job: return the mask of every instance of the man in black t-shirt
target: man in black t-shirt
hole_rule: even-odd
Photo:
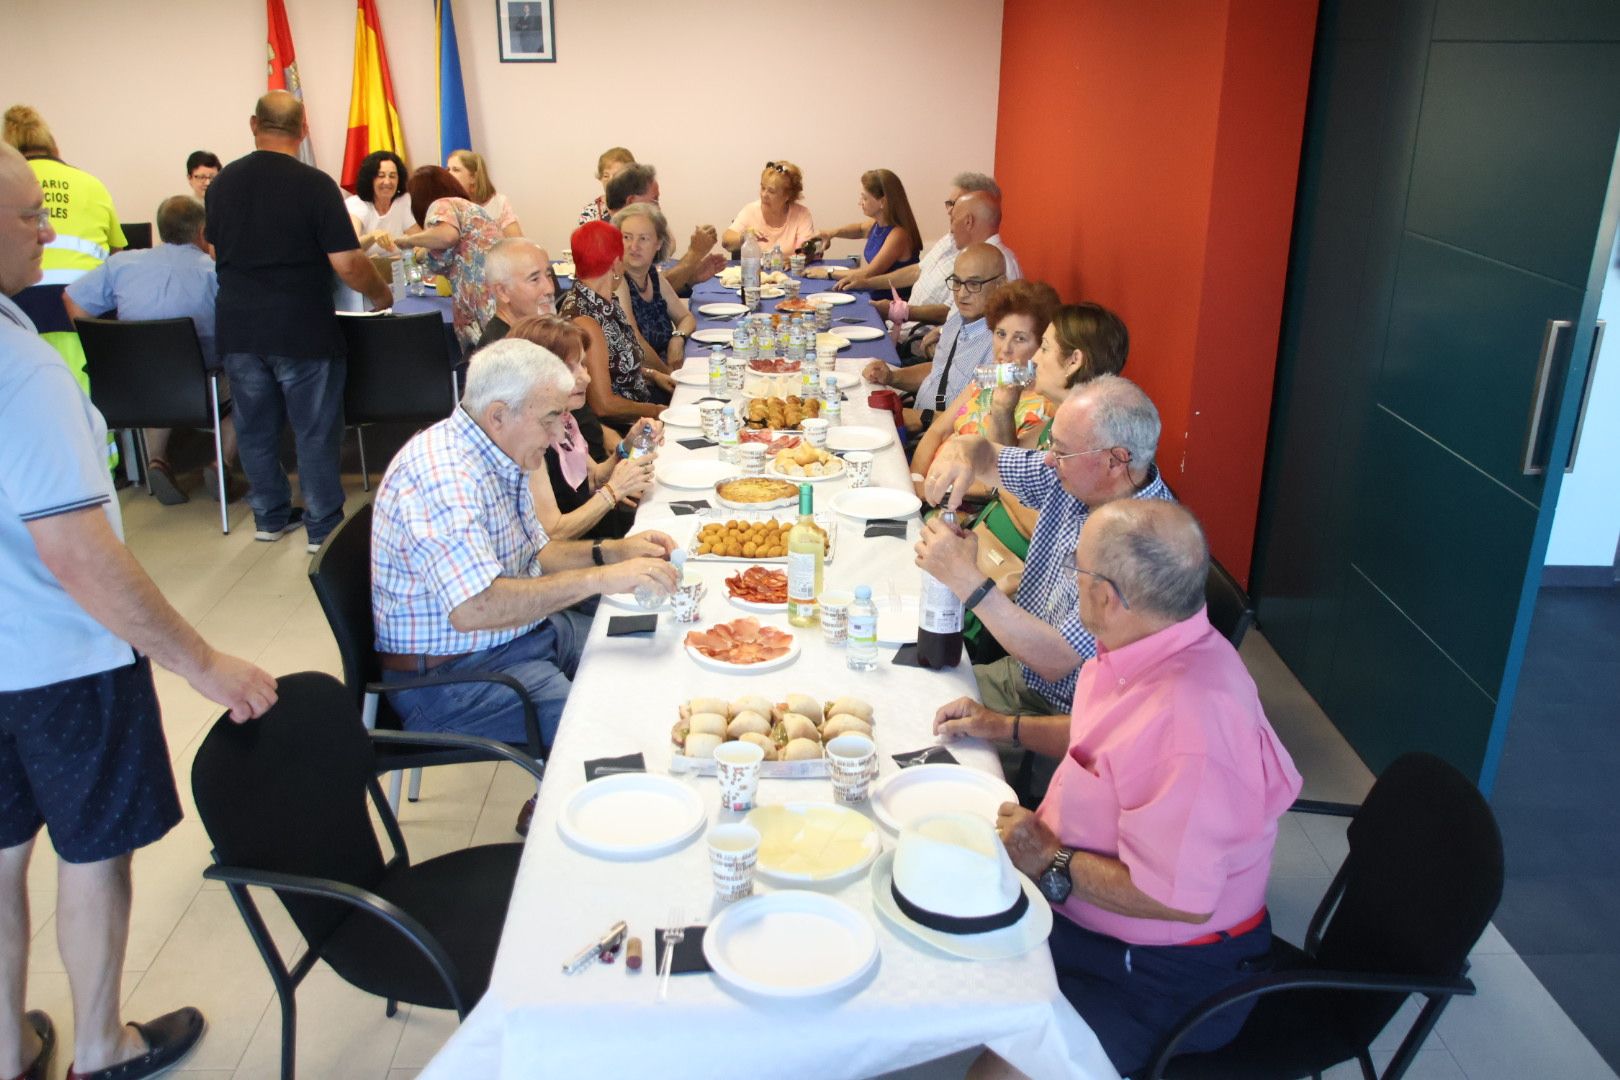
[[[339,188],[330,177],[296,159],[306,128],[302,103],[283,90],[260,97],[250,124],[257,150],[227,165],[213,182],[207,197],[207,239],[216,249],[219,290],[216,302],[218,351],[232,384],[241,463],[252,485],[248,500],[254,514],[257,540],[273,541],[303,524],[310,552],[341,522],[344,495],[339,474],[345,370],[344,347],[334,308],[334,275],[380,308],[392,305],[391,290],[361,251]],[[293,427],[304,508],[295,508],[278,453],[283,422]]]

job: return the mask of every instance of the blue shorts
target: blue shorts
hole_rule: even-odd
[[[1269,970],[1271,932],[1269,914],[1255,930],[1208,945],[1137,946],[1083,928],[1057,912],[1049,942],[1060,990],[1092,1029],[1122,1077],[1144,1068],[1157,1045],[1196,1004],[1240,981]],[[1215,1050],[1234,1039],[1252,1007],[1253,1001],[1226,1009],[1195,1029],[1180,1045],[1182,1053]]]
[[[141,657],[124,667],[23,691],[0,692],[0,849],[15,847],[32,839],[43,825],[48,826],[54,848],[63,862],[90,863],[120,856],[158,840],[180,821],[182,816],[148,658]]]

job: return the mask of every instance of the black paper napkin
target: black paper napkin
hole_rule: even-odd
[[[646,772],[644,755],[639,752],[616,757],[593,759],[584,762],[584,768],[588,782],[607,776],[616,775],[627,772]]]
[[[895,665],[921,667],[917,654],[918,648],[917,643],[909,643],[901,646],[897,651],[892,661]]]
[[[657,624],[657,616],[653,614],[640,614],[636,615],[612,616],[609,620],[606,635],[611,637],[655,632]]]
[[[706,930],[705,926],[687,926],[683,939],[675,944],[671,969],[672,974],[705,973],[713,971],[703,952],[702,944]],[[661,974],[664,952],[663,931],[661,927],[655,932],[656,964],[653,969],[654,974]]]
[[[937,744],[915,751],[893,755],[892,759],[903,769],[916,765],[937,763],[950,764],[958,764],[957,760],[944,745]]]
[[[893,537],[903,539],[908,537],[908,523],[902,520],[894,519],[878,519],[867,522],[864,533],[864,537]]]
[[[676,515],[692,515],[700,510],[710,508],[710,503],[706,500],[685,500],[671,502],[669,505],[672,512]]]
[[[678,444],[683,447],[692,450],[698,450],[718,445],[717,443],[702,436],[695,437],[677,440]]]

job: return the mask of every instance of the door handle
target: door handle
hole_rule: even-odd
[[[1521,467],[1523,476],[1541,476],[1545,471],[1545,467],[1535,461],[1546,404],[1549,377],[1561,333],[1572,326],[1571,320],[1553,319],[1547,322],[1537,366],[1537,373]]]
[[[1601,348],[1606,326],[1606,320],[1597,320],[1596,322],[1588,369],[1586,374],[1568,461],[1565,471],[1567,475],[1574,471],[1582,434],[1587,413],[1587,408],[1598,362],[1601,355]]]

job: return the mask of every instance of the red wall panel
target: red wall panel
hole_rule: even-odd
[[[1005,0],[996,167],[1005,195],[1003,233],[1029,275],[1050,281],[1066,299],[1092,299],[1119,311],[1131,330],[1132,348],[1126,373],[1152,396],[1165,422],[1159,460],[1167,480],[1204,521],[1217,557],[1242,579],[1248,576],[1274,367],[1315,18],[1312,0],[1189,0],[1177,4],[1105,0]]]

